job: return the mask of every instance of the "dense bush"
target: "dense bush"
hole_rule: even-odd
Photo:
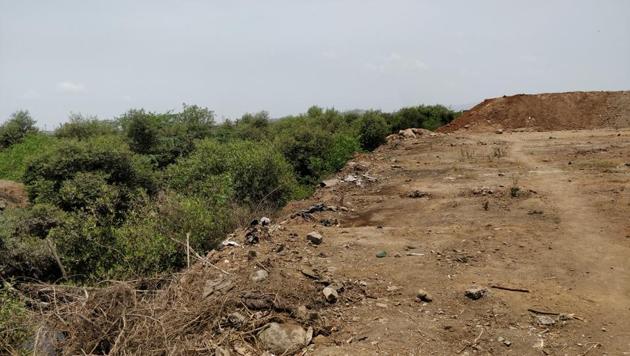
[[[25,209],[19,208],[7,210],[0,214],[0,278],[5,279],[12,277],[27,277],[42,280],[53,280],[58,278],[61,274],[51,252],[49,244],[43,240],[49,229],[57,225],[59,217],[56,210],[39,207],[35,207],[31,209]]]
[[[232,197],[239,203],[254,207],[261,205],[270,206],[281,206],[290,199],[296,183],[291,168],[282,155],[269,144],[246,141],[234,141],[222,144],[212,139],[207,139],[198,143],[196,150],[188,157],[179,161],[167,169],[167,181],[170,187],[184,194],[212,197],[214,201],[221,200],[229,201]]]
[[[194,141],[211,135],[214,125],[214,113],[206,108],[184,104],[182,112],[176,113],[170,113],[159,114],[147,112],[143,110],[131,110],[120,117],[118,121],[128,140],[130,148],[137,153],[150,156],[156,167],[162,168],[172,163],[181,156],[185,156],[194,149]]]
[[[171,192],[158,199],[139,206],[131,212],[125,224],[115,232],[116,238],[116,246],[122,255],[115,272],[120,276],[145,276],[178,269],[186,265],[187,247],[187,242],[194,252],[202,254],[214,247],[224,239],[225,235],[235,228],[239,215],[238,208],[226,202],[212,202],[200,197],[185,196]]]
[[[30,133],[21,142],[4,149],[0,150],[0,179],[6,179],[16,181],[21,181],[24,173],[30,161],[48,150],[54,150],[61,142],[54,137],[41,133]]]
[[[38,130],[35,126],[35,122],[31,117],[28,111],[17,111],[11,115],[10,119],[1,125],[0,126],[0,149],[6,148],[22,141],[28,134],[37,132]]]
[[[371,151],[386,142],[386,136],[390,133],[387,123],[381,114],[377,112],[368,112],[361,118],[359,133],[359,141],[363,149]]]
[[[391,115],[388,121],[391,127],[394,132],[400,130],[408,128],[423,128],[433,130],[448,123],[457,117],[457,113],[441,105],[426,106],[422,105],[418,106],[403,108]]]
[[[57,128],[54,133],[56,137],[83,140],[97,136],[112,135],[119,133],[118,125],[115,121],[101,120],[95,117],[86,117],[80,114],[71,114],[68,122],[64,123]]]
[[[122,141],[116,138],[106,136],[101,138],[79,142],[75,141],[69,142],[37,157],[28,165],[23,178],[28,190],[30,201],[37,203],[49,203],[68,211],[95,208],[89,204],[94,203],[99,199],[112,199],[114,204],[110,207],[115,211],[124,210],[138,190],[142,190],[153,193],[158,189],[151,168],[146,159],[131,152]]]
[[[324,158],[332,142],[331,135],[321,129],[304,125],[297,127],[292,130],[280,133],[276,140],[276,144],[282,151],[284,155],[291,164],[300,180],[304,184],[315,184],[326,170],[326,166]]]

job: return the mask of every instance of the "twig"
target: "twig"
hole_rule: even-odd
[[[562,314],[560,313],[544,311],[542,311],[531,308],[526,309],[530,312],[537,314],[546,315],[554,315],[556,316]]]
[[[123,310],[122,320],[123,324],[121,330],[116,339],[113,346],[110,351],[109,354],[111,355],[115,354],[115,351],[117,351],[118,346],[126,327],[126,319]]]
[[[51,238],[47,238],[45,239],[52,254],[62,273],[63,278],[67,278],[67,274],[65,269],[57,252],[54,243]]]
[[[491,288],[509,291],[518,292],[528,293],[531,292],[527,289],[517,288],[508,287],[497,285],[491,285]]]
[[[588,353],[593,349],[598,347],[602,345],[599,343],[592,343],[594,344],[590,346],[584,353],[580,354],[580,356],[584,356]]]
[[[465,349],[471,346],[476,345],[483,334],[484,330],[482,327],[480,334],[476,337],[472,343],[468,342],[466,343],[464,347],[457,352],[457,354],[458,354],[462,353]]]
[[[186,234],[186,243],[187,251],[186,249],[187,255],[187,268],[190,268],[190,232],[189,232],[187,233]]]

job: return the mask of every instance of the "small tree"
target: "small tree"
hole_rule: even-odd
[[[32,119],[28,111],[21,110],[12,114],[10,119],[0,126],[0,148],[5,148],[22,141],[24,137],[30,133],[36,132],[39,130],[35,127],[36,121]]]
[[[377,112],[368,112],[363,117],[360,123],[359,136],[359,141],[363,149],[370,151],[373,150],[386,141],[386,137],[389,132],[388,126],[384,118]]]

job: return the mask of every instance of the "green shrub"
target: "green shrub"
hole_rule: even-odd
[[[194,141],[210,136],[214,127],[214,113],[206,108],[184,104],[182,112],[176,113],[169,112],[162,114],[150,113],[143,110],[131,110],[118,119],[132,150],[137,153],[150,156],[156,167],[161,168],[173,163],[180,157],[189,154],[194,148]]]
[[[115,121],[101,120],[95,117],[86,117],[80,114],[71,114],[68,122],[64,123],[57,128],[54,133],[55,136],[61,138],[66,138],[82,140],[97,136],[112,135],[119,133],[119,130]]]
[[[24,346],[29,339],[31,339],[34,333],[34,326],[32,325],[31,316],[23,302],[5,286],[0,286],[0,354],[17,355],[26,353]]]
[[[290,199],[296,183],[291,168],[282,155],[269,144],[244,141],[236,141],[223,144],[211,139],[206,139],[198,143],[197,147],[190,156],[169,167],[166,173],[167,183],[170,187],[183,194],[195,194],[216,200],[225,201],[233,198],[240,203],[253,207],[260,204],[276,206],[280,206]]]
[[[50,203],[60,207],[67,211],[78,210],[88,208],[87,203],[94,202],[96,195],[106,192],[103,183],[118,191],[107,196],[116,195],[119,199],[114,209],[124,209],[139,189],[152,193],[157,189],[156,183],[149,164],[146,160],[130,152],[124,143],[114,137],[103,137],[79,142],[70,142],[36,158],[28,166],[24,175],[24,182],[27,188],[31,202]]]
[[[0,278],[5,279],[23,277],[29,277],[41,280],[53,280],[58,278],[61,274],[48,245],[39,235],[57,225],[56,212],[38,207],[34,209],[9,209],[0,214]]]
[[[327,168],[324,161],[332,142],[332,139],[330,134],[316,127],[305,126],[294,127],[279,134],[276,140],[276,144],[282,151],[287,160],[291,163],[301,183],[306,184],[313,184],[317,183],[322,175],[326,172]]]
[[[386,142],[386,137],[389,133],[388,125],[383,117],[377,112],[368,112],[363,117],[360,123],[359,134],[359,141],[363,149],[371,151]]]
[[[0,126],[0,149],[6,148],[20,142],[29,134],[37,132],[38,130],[35,126],[36,121],[32,119],[28,111],[17,111],[11,115],[10,119],[1,125]]]
[[[236,226],[238,215],[238,210],[228,204],[212,203],[202,197],[188,197],[172,193],[168,193],[158,200],[141,205],[130,214],[125,224],[115,231],[117,248],[121,253],[123,257],[117,264],[117,275],[122,277],[137,276],[144,276],[167,271],[174,271],[186,265],[186,235],[189,234],[189,243],[192,250],[202,255],[222,241],[227,233],[233,230]]]
[[[330,173],[335,172],[344,167],[346,163],[350,160],[355,152],[361,151],[361,146],[357,137],[349,134],[345,134],[341,133],[333,136],[331,146],[330,146],[325,159],[328,170]]]
[[[23,175],[30,161],[38,156],[59,146],[61,142],[54,137],[40,133],[30,133],[21,142],[4,149],[0,150],[0,179],[6,179],[16,181],[22,180]]]

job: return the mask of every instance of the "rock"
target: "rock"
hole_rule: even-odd
[[[271,219],[267,217],[262,217],[260,220],[260,222],[262,226],[266,226],[271,224]]]
[[[287,323],[281,324],[273,322],[266,325],[264,329],[258,334],[258,340],[265,349],[275,354],[291,354],[308,345],[312,338],[312,329],[306,330],[300,325],[292,323]]]
[[[316,312],[309,310],[306,306],[302,305],[301,305],[293,311],[295,317],[300,320],[303,321],[311,321],[316,320],[319,318],[319,314]]]
[[[308,277],[316,280],[320,279],[320,277],[318,273],[316,272],[311,268],[307,266],[303,266],[300,270],[300,272],[304,275]]]
[[[307,240],[312,243],[312,244],[317,245],[321,244],[323,240],[323,236],[320,234],[314,231],[307,234]]]
[[[512,341],[508,340],[501,336],[500,335],[497,339],[497,341],[503,344],[508,347],[510,347],[512,343],[510,342]]]
[[[337,291],[333,288],[329,286],[323,289],[323,293],[325,298],[327,302],[331,303],[335,303],[338,299],[338,295]]]
[[[343,179],[346,182],[356,182],[358,179],[355,175],[349,174]]]
[[[498,129],[494,132],[497,134],[503,134],[503,129]]]
[[[250,276],[250,279],[254,282],[260,282],[268,278],[268,273],[267,271],[263,269],[260,269],[256,271]]]
[[[556,320],[553,318],[547,315],[538,315],[536,318],[537,323],[542,326],[552,326],[556,324]]]
[[[413,129],[409,128],[410,129],[401,130],[399,131],[399,135],[405,138],[416,138],[416,134],[414,133]]]
[[[233,288],[233,283],[229,280],[222,277],[212,280],[208,280],[205,284],[202,297],[205,298],[215,293],[225,293]]]
[[[426,302],[431,302],[433,299],[431,295],[429,293],[422,289],[419,289],[416,293],[416,298],[421,301]]]
[[[387,252],[383,250],[382,251],[378,251],[376,254],[376,257],[379,258],[383,258],[387,256]]]
[[[484,288],[480,287],[471,287],[465,291],[465,296],[473,300],[477,300],[485,296],[487,292],[488,291]]]

